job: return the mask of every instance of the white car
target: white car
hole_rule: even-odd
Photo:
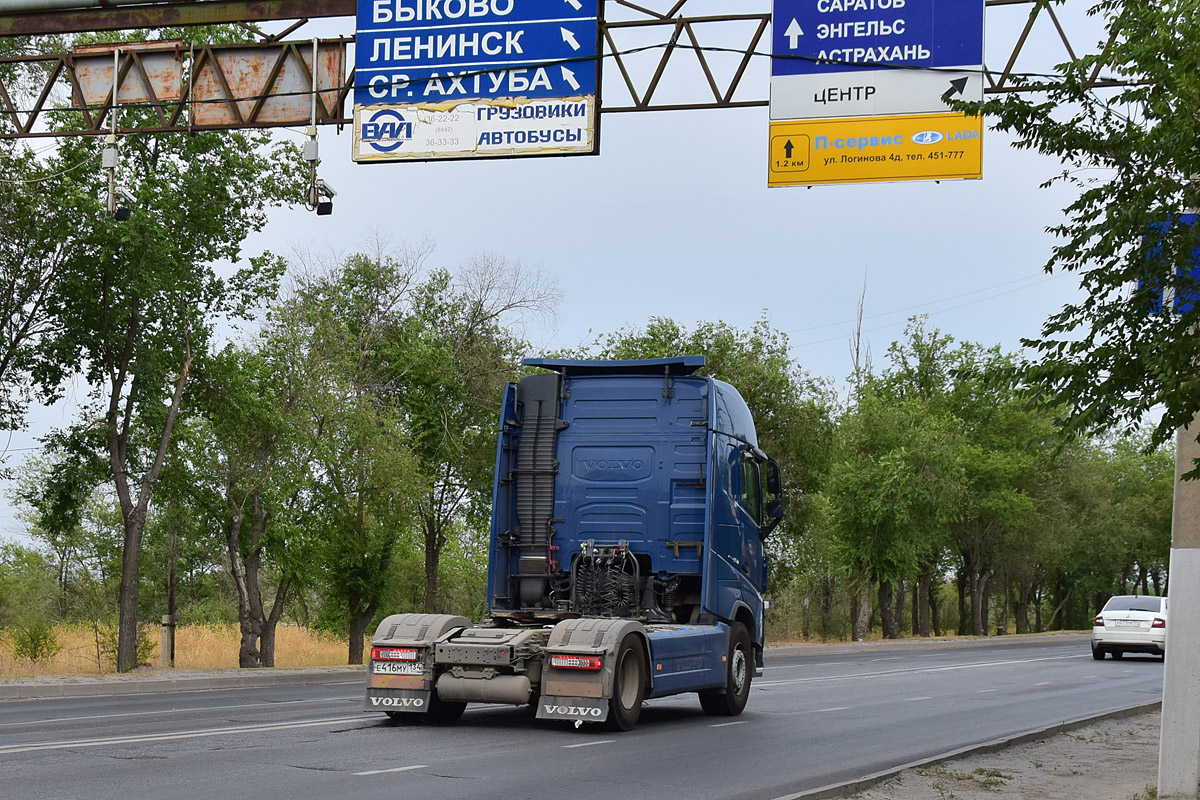
[[[1119,659],[1127,652],[1148,653],[1165,657],[1168,601],[1166,597],[1146,596],[1115,596],[1110,598],[1094,621],[1091,639],[1091,649],[1094,660],[1102,660],[1107,652],[1115,659]]]

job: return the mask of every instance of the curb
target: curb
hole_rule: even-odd
[[[0,701],[11,700],[117,696],[222,689],[255,688],[312,685],[363,684],[365,672],[362,668],[333,668],[283,672],[253,671],[193,677],[163,677],[104,680],[79,683],[46,684],[36,683],[0,683]]]
[[[890,779],[908,770],[925,767],[971,755],[991,753],[1013,746],[1041,740],[1053,735],[1070,731],[1101,721],[1135,716],[1161,708],[1162,701],[1154,701],[1072,719],[978,744],[964,747],[883,770],[861,778],[800,792],[777,796],[772,800],[831,800],[844,797],[865,790]]]

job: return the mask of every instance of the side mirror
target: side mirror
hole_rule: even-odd
[[[767,494],[775,496],[782,502],[782,486],[780,469],[778,463],[773,459],[768,459],[766,463],[766,473],[765,478]]]
[[[768,498],[765,507],[766,522],[760,527],[760,538],[765,539],[783,519],[784,513],[784,502],[781,475],[778,463],[772,459],[767,459],[765,466],[765,487]]]
[[[767,521],[760,527],[759,532],[760,538],[765,540],[778,524],[782,521],[784,513],[783,503],[781,499],[777,498],[768,502],[766,510]]]

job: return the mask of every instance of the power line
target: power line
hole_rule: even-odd
[[[950,301],[1018,283],[1031,280],[1040,276],[1035,274],[995,284],[952,296],[864,316],[862,319],[873,319],[923,308],[928,306]],[[857,323],[857,318],[844,320],[788,330],[784,333],[797,333],[810,331],[847,324]],[[1044,279],[1029,286],[1036,285],[1050,279]]]
[[[1005,291],[999,291],[995,294],[984,297],[947,308],[941,308],[936,311],[929,312],[930,315],[943,314],[949,311],[957,311],[968,306],[975,306],[979,303],[988,301],[1026,289],[1030,289],[1054,280],[1057,276],[1052,276],[1040,281]],[[818,344],[827,344],[831,342],[837,342],[846,336],[831,336],[825,339],[818,339],[814,342],[805,342],[801,344],[794,345],[794,347],[814,347]],[[864,333],[872,333],[907,323],[906,318],[886,325],[878,325],[865,330]]]

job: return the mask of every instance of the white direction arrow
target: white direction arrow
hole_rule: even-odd
[[[581,87],[580,83],[576,80],[574,72],[570,70],[565,66],[561,67],[563,77],[570,85],[573,90],[579,90]]]
[[[567,3],[576,11],[582,10],[582,6],[579,0],[563,0]]]
[[[790,40],[790,49],[796,50],[799,45],[799,37],[803,36],[804,34],[796,18],[793,18],[785,32],[785,36]]]
[[[570,45],[572,49],[578,51],[581,47],[572,31],[565,28],[560,28],[562,33],[563,41]]]

